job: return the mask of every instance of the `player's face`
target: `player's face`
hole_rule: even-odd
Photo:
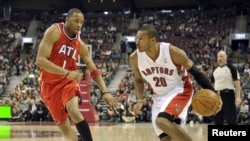
[[[150,47],[152,43],[151,42],[151,38],[148,36],[146,31],[138,31],[136,37],[136,45],[140,52],[142,52],[147,51]]]
[[[70,32],[71,30],[72,34],[78,34],[81,30],[82,26],[84,22],[84,16],[80,13],[75,13],[71,16],[67,18],[69,19],[67,21],[69,24]]]

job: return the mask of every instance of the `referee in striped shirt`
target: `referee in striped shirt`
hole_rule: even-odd
[[[215,68],[211,76],[211,80],[214,85],[215,90],[219,93],[222,101],[222,107],[220,111],[214,116],[214,120],[216,125],[222,125],[224,124],[224,120],[226,120],[227,124],[230,125],[237,125],[236,110],[236,106],[239,106],[241,102],[241,92],[240,77],[238,72],[236,68],[231,64],[227,63],[227,56],[226,52],[222,51],[219,51],[217,55],[217,59],[218,67]]]

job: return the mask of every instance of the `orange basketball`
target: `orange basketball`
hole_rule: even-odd
[[[192,99],[192,101],[191,105],[194,111],[199,114],[203,116],[210,116],[216,114],[221,107],[221,101],[219,97],[214,91],[207,89],[200,89],[202,90],[198,90],[194,95]]]

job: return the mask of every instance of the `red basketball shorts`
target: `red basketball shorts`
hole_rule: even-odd
[[[80,94],[80,90],[78,84],[73,81],[68,81],[69,83],[52,84],[49,84],[42,82],[40,87],[41,93],[41,95],[52,117],[56,124],[56,125],[60,125],[61,124],[68,118],[68,114],[66,110],[66,104],[68,100],[77,95],[78,97]]]

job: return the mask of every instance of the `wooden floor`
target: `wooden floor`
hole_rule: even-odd
[[[151,123],[124,123],[98,122],[96,123],[90,123],[89,122],[94,141],[119,141],[123,140],[130,141],[160,141],[155,135],[151,126]],[[51,122],[12,122],[0,121],[0,141],[67,141],[62,136],[57,127]],[[192,137],[194,141],[207,141],[207,124],[190,124],[192,125],[187,124],[184,127],[187,132]],[[76,127],[72,126],[74,129]]]

